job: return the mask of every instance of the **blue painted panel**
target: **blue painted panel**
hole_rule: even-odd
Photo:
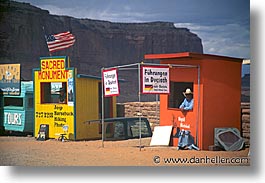
[[[6,131],[28,132],[33,132],[33,82],[31,81],[29,82],[21,82],[21,92],[19,96],[4,96],[4,100],[2,104],[2,112],[3,116],[1,120],[4,127]]]
[[[4,113],[4,124],[5,130],[12,131],[24,132],[25,124],[25,111],[17,111],[9,110],[5,110]]]

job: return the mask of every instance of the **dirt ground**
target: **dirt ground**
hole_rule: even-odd
[[[33,137],[1,136],[0,139],[0,165],[3,166],[221,166],[225,165],[240,166],[250,166],[249,148],[243,150],[234,152],[222,151],[207,151],[185,150],[178,150],[174,147],[150,147],[149,145],[152,138],[145,138],[141,139],[142,149],[138,148],[140,143],[139,139],[116,141],[104,141],[104,147],[102,147],[102,140],[86,141],[69,141],[63,142],[52,139],[45,141],[38,141]]]

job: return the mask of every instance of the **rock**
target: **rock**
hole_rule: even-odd
[[[244,108],[246,109],[242,109],[242,114],[250,114],[250,109],[248,108]]]
[[[250,123],[242,123],[242,132],[245,133],[250,133]]]
[[[242,133],[241,133],[243,138],[244,138],[246,146],[249,146],[250,144],[250,126],[251,128],[250,121],[250,103],[248,102],[242,102],[241,105],[242,112],[241,117],[242,127],[241,125],[242,129]]]
[[[243,114],[241,118],[242,118],[242,123],[249,123],[250,121],[250,115],[244,114]]]
[[[137,63],[142,62],[145,54],[159,53],[192,52],[203,53],[203,48],[201,40],[196,34],[192,33],[186,28],[176,28],[172,22],[128,23],[112,23],[107,21],[103,21],[87,19],[79,19],[67,16],[58,16],[49,14],[49,12],[33,6],[27,3],[22,3],[11,1],[0,1],[0,47],[0,57],[1,63],[21,63],[21,77],[26,80],[32,80],[32,68],[39,68],[39,57],[49,56],[44,34],[53,34],[66,31],[70,31],[76,36],[76,41],[73,47],[51,54],[54,56],[61,55],[70,56],[71,62],[71,66],[77,68],[78,73],[94,75],[100,76],[100,68],[107,67],[132,63]],[[121,84],[121,96],[117,101],[137,101],[138,97],[138,76],[136,71],[119,71],[119,76],[127,81]],[[147,100],[151,97],[154,101],[154,95],[141,97]]]

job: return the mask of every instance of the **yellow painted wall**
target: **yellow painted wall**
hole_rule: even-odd
[[[77,140],[82,139],[86,139],[90,137],[91,137],[91,133],[98,133],[98,130],[97,125],[89,125],[84,122],[91,120],[97,119],[99,118],[98,107],[99,109],[98,98],[98,86],[99,80],[90,79],[86,78],[76,78],[76,131],[76,138]]]
[[[76,138],[77,140],[86,139],[96,139],[101,138],[101,134],[98,132],[102,130],[101,129],[100,123],[88,122],[89,120],[93,120],[100,119],[101,117],[99,113],[99,96],[99,92],[101,95],[101,91],[97,91],[99,90],[98,85],[99,87],[100,80],[91,79],[85,78],[76,78],[76,133]],[[116,97],[113,97],[113,116],[116,117]]]
[[[68,125],[69,129],[68,128],[68,133],[66,137],[69,139],[73,139],[74,141],[74,107],[73,105],[69,105],[69,103],[65,104],[53,103],[45,104],[41,104],[41,82],[67,82],[67,80],[55,79],[47,81],[39,80],[38,77],[38,72],[40,71],[34,71],[34,104],[35,108],[34,112],[35,126],[34,131],[35,137],[37,137],[39,130],[41,124],[48,124],[49,126],[49,138],[58,138],[58,133],[63,133],[63,129],[62,126],[64,125]]]

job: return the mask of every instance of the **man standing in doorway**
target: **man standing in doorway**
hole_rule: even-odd
[[[64,88],[60,88],[59,102],[60,103],[66,103],[66,93]]]
[[[193,99],[193,93],[190,88],[187,88],[185,92],[183,92],[183,94],[185,97],[184,101],[182,103],[179,107],[181,111],[188,111],[193,109],[194,100]]]

